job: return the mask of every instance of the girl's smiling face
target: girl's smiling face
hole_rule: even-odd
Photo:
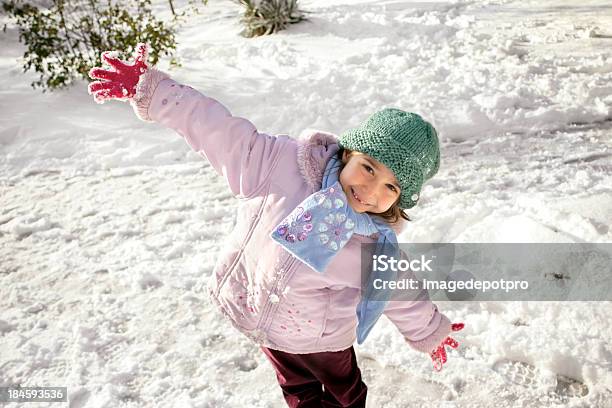
[[[386,166],[368,155],[356,151],[350,152],[344,150],[342,157],[342,161],[345,165],[340,174],[339,180],[345,194],[352,209],[359,213],[367,212],[374,213],[383,213],[393,206],[400,198],[400,187],[392,171]]]

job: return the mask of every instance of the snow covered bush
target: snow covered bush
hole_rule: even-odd
[[[148,42],[151,47],[150,61],[155,64],[162,55],[172,55],[176,46],[174,30],[155,18],[150,9],[151,0],[139,0],[126,2],[86,0],[52,0],[45,2],[47,6],[41,6],[39,2],[26,2],[18,0],[9,0],[2,3],[4,11],[15,20],[19,30],[19,40],[25,43],[27,49],[24,54],[24,71],[32,69],[41,74],[39,79],[31,84],[33,88],[40,87],[45,91],[67,86],[77,77],[88,79],[87,72],[91,67],[101,65],[100,55],[103,50],[120,50],[126,53],[119,56],[126,59],[138,42]]]
[[[246,37],[251,37],[271,34],[286,28],[287,25],[299,22],[306,19],[303,12],[298,9],[297,0],[237,0],[245,9],[241,22],[245,27],[241,34]]]

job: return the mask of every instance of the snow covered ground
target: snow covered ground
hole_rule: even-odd
[[[414,220],[399,238],[406,242],[612,242],[612,8],[606,0],[504,1],[313,0],[300,2],[311,19],[273,36],[251,39],[239,37],[238,6],[230,1],[214,1],[180,30],[178,54],[184,64],[170,75],[223,102],[233,113],[250,119],[263,132],[297,136],[307,127],[339,133],[358,124],[371,113],[387,105],[415,111],[434,122],[443,141],[440,173],[425,187],[420,204],[408,212]],[[209,166],[174,132],[137,120],[128,105],[116,101],[98,106],[86,92],[85,81],[63,92],[42,94],[29,88],[35,73],[24,74],[17,59],[24,53],[11,24],[0,42],[0,385],[68,386],[72,407],[283,407],[284,403],[273,372],[258,348],[229,326],[205,296],[202,287],[211,272],[221,244],[234,223],[237,203]],[[441,311],[467,325],[456,337],[460,344],[441,373],[433,372],[429,358],[410,349],[390,322],[383,318],[365,344],[356,348],[368,387],[370,407],[612,407],[612,311],[610,302],[438,302]],[[160,14],[168,13],[167,1],[155,3]]]

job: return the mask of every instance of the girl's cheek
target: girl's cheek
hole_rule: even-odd
[[[394,203],[396,199],[396,195],[393,193],[389,191],[389,193],[386,193],[384,197],[385,197],[384,203],[386,208],[391,206]]]
[[[354,172],[350,174],[349,173],[348,182],[352,184],[357,184],[361,183],[362,179],[361,175],[358,173]]]

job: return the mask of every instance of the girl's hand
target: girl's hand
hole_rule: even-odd
[[[107,51],[103,52],[101,56],[103,61],[109,64],[112,69],[106,69],[103,67],[94,67],[89,72],[90,78],[103,80],[90,83],[88,87],[88,93],[94,95],[94,98],[97,103],[102,103],[107,100],[112,99],[126,100],[133,97],[136,93],[136,87],[141,75],[149,68],[146,63],[148,52],[147,45],[143,43],[139,43],[134,54],[135,63],[129,64],[111,56],[111,52]]]
[[[445,349],[445,345],[449,345],[451,347],[456,349],[460,344],[449,336],[448,335],[437,348],[430,353],[430,357],[431,357],[436,371],[441,371],[443,364],[447,362],[447,357]],[[453,323],[451,326],[452,331],[458,331],[464,328],[464,323]]]

